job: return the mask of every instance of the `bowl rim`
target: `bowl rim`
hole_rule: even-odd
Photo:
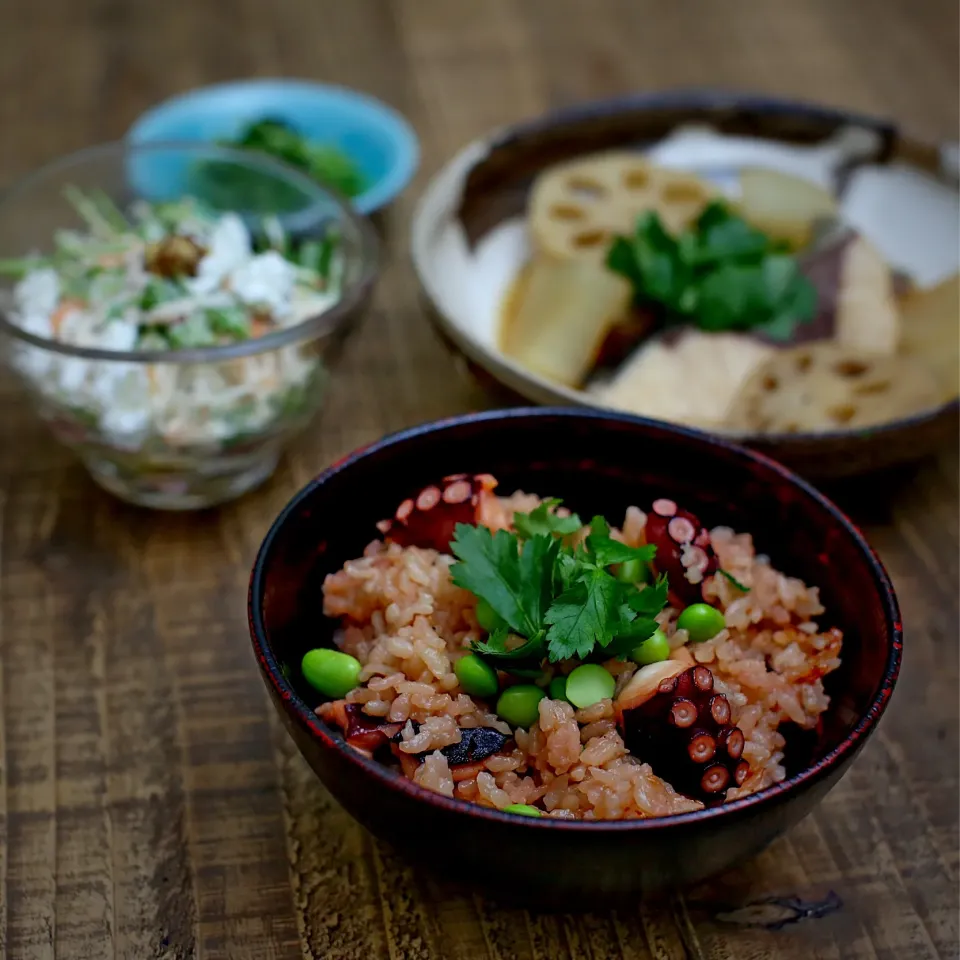
[[[403,114],[384,101],[364,91],[338,84],[318,82],[307,78],[287,77],[264,77],[260,78],[240,78],[197,87],[172,96],[150,107],[137,117],[126,133],[126,140],[142,145],[160,140],[150,131],[184,108],[206,98],[261,89],[271,92],[298,92],[320,98],[339,98],[343,103],[360,107],[368,118],[377,121],[368,124],[386,133],[391,143],[393,155],[389,171],[348,202],[361,214],[368,215],[392,202],[407,186],[418,169],[420,161],[420,142],[413,127]],[[197,140],[203,144],[211,141]]]
[[[708,107],[733,109],[739,107],[796,115],[814,115],[900,134],[897,126],[888,119],[802,99],[706,88],[681,88],[673,90],[617,96],[573,104],[491,130],[458,149],[430,178],[415,202],[410,228],[410,256],[418,284],[429,305],[428,316],[465,356],[507,387],[531,401],[551,406],[559,403],[609,413],[624,412],[597,404],[589,393],[550,381],[475,338],[448,314],[434,295],[427,265],[429,241],[446,209],[444,194],[456,187],[459,193],[473,169],[498,148],[548,130],[554,130],[593,117],[624,112],[665,108],[694,110]],[[913,414],[867,427],[791,433],[759,433],[733,429],[710,434],[740,444],[775,444],[787,451],[812,445],[880,438],[888,434],[921,427],[960,408],[960,396]],[[941,152],[944,145],[910,136],[911,141]]]
[[[179,151],[251,165],[293,184],[318,203],[331,204],[357,234],[362,262],[360,274],[332,305],[295,325],[275,331],[258,338],[235,343],[175,350],[136,350],[116,351],[98,347],[83,347],[36,335],[20,327],[7,316],[7,311],[0,304],[0,332],[31,345],[63,356],[111,362],[163,364],[212,363],[267,353],[284,346],[329,335],[345,325],[354,315],[356,307],[364,301],[378,274],[381,258],[379,241],[371,224],[351,208],[347,200],[291,166],[259,153],[225,147],[203,141],[153,141],[143,144],[120,140],[101,143],[62,155],[42,165],[18,180],[0,196],[0,218],[5,214],[7,206],[49,177],[58,175],[90,160],[113,153],[123,157],[171,151]]]
[[[249,582],[247,615],[251,641],[264,678],[293,721],[324,749],[336,751],[362,775],[371,776],[378,784],[439,807],[448,812],[503,823],[523,822],[532,829],[555,829],[596,832],[677,829],[699,825],[776,803],[798,788],[811,785],[831,772],[841,761],[852,759],[872,732],[886,708],[898,678],[902,659],[902,622],[898,603],[891,580],[878,556],[856,526],[834,503],[797,475],[771,458],[703,432],[626,414],[567,407],[522,407],[465,414],[434,421],[398,431],[357,449],[330,465],[293,496],[272,524],[257,553]],[[633,426],[645,433],[683,436],[708,449],[714,449],[753,463],[799,490],[829,514],[855,542],[869,566],[883,607],[890,636],[882,680],[868,707],[839,744],[817,762],[793,776],[749,796],[714,807],[691,812],[644,819],[587,821],[527,817],[503,812],[439,794],[422,787],[377,760],[365,757],[329,732],[325,723],[306,705],[283,675],[266,633],[262,608],[266,568],[276,540],[302,503],[329,480],[371,455],[421,437],[438,437],[465,424],[496,423],[505,420],[558,417],[592,421],[612,421]]]

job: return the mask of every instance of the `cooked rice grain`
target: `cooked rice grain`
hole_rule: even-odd
[[[566,701],[541,700],[538,721],[528,730],[516,730],[504,750],[482,762],[451,768],[441,749],[459,741],[462,729],[485,725],[510,735],[511,729],[492,712],[493,706],[460,691],[453,665],[483,633],[476,622],[474,596],[452,584],[449,573],[453,558],[430,550],[373,542],[362,555],[325,579],[323,612],[342,621],[337,643],[362,662],[361,685],[346,696],[370,715],[405,724],[398,747],[415,782],[439,793],[500,809],[514,803],[538,804],[556,818],[613,819],[659,816],[699,809],[703,805],[679,794],[646,764],[629,755],[616,726],[614,705],[609,699],[577,712]],[[667,608],[658,619],[670,640],[673,659],[707,664],[746,738],[743,756],[752,768],[746,783],[727,792],[727,799],[745,796],[784,778],[782,737],[777,728],[786,719],[810,729],[829,704],[821,679],[838,666],[842,637],[838,630],[821,631],[813,619],[824,612],[817,589],[777,572],[765,557],[757,557],[749,535],[718,527],[710,534],[721,567],[748,588],[747,594],[722,575],[706,578],[703,597],[723,609],[727,628],[707,643],[687,646],[687,633],[676,629],[677,610]],[[509,527],[515,510],[531,511],[541,500],[519,492],[508,498],[486,497],[481,506],[481,521],[493,529]],[[617,535],[632,546],[644,543],[645,513],[631,506]],[[604,664],[617,679],[618,693],[637,669],[633,663],[614,660]],[[568,673],[575,664],[560,664],[560,673]],[[424,756],[417,766],[413,754]]]

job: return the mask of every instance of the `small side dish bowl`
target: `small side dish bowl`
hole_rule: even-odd
[[[259,155],[201,144],[113,144],[83,150],[51,163],[14,186],[0,201],[0,342],[4,358],[24,384],[42,421],[81,459],[97,483],[128,502],[160,509],[198,509],[237,497],[271,476],[284,444],[318,412],[338,349],[367,306],[377,273],[378,247],[372,228],[341,199],[293,169]],[[194,173],[213,170],[219,175],[241,175],[258,187],[247,209],[224,209],[210,203]]]
[[[886,572],[857,529],[833,504],[782,466],[729,443],[693,431],[622,415],[577,410],[541,408],[488,412],[421,426],[379,441],[331,466],[294,497],[269,530],[254,565],[249,593],[249,623],[254,652],[272,700],[299,749],[328,789],[359,822],[413,859],[511,903],[574,908],[613,902],[699,881],[757,853],[813,809],[847,769],[874,730],[893,691],[901,662],[902,636],[897,602]],[[570,820],[516,815],[431,792],[384,764],[359,753],[314,712],[320,699],[299,671],[305,651],[332,644],[336,623],[323,615],[323,582],[378,536],[376,522],[392,515],[398,503],[446,475],[494,473],[504,494],[519,489],[562,497],[571,510],[619,515],[629,505],[674,496],[708,526],[721,524],[752,532],[757,546],[783,572],[820,587],[826,619],[844,632],[842,664],[825,682],[831,703],[815,732],[787,744],[786,779],[749,796],[691,812],[646,819]]]
[[[868,472],[927,456],[956,435],[958,420],[958,188],[955,150],[914,140],[889,122],[808,103],[696,89],[629,97],[575,106],[492,133],[467,145],[434,176],[419,201],[412,224],[412,256],[431,317],[448,343],[482,379],[496,381],[521,401],[609,408],[698,427],[758,449],[811,478],[823,479]],[[744,231],[772,245],[762,268],[795,271],[794,302],[778,307],[785,329],[757,319],[758,294],[750,270],[732,266],[732,240]],[[726,271],[704,266],[683,251],[709,244]]]
[[[290,79],[250,79],[200,88],[166,100],[141,115],[128,132],[127,139],[134,144],[169,141],[196,141],[213,143],[237,137],[247,125],[264,120],[280,121],[314,143],[339,150],[355,164],[366,185],[352,201],[353,208],[366,216],[390,203],[408,185],[419,163],[418,139],[408,122],[398,112],[371,96],[343,87]]]

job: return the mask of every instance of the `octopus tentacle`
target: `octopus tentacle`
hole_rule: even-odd
[[[496,487],[497,481],[488,474],[457,474],[446,477],[439,484],[426,486],[414,497],[405,499],[398,507],[393,517],[379,522],[377,526],[385,539],[402,545],[433,549],[447,553],[457,523],[477,524],[483,498]]]
[[[726,697],[714,691],[714,676],[707,667],[698,664],[662,681],[654,696],[637,706],[621,712],[620,721],[624,740],[629,750],[641,760],[650,764],[656,774],[673,785],[679,792],[708,804],[722,801],[727,788],[742,785],[749,773],[749,764],[742,759],[745,742],[744,733],[731,722],[731,709]]]
[[[672,602],[680,606],[700,601],[702,597],[702,584],[705,578],[716,572],[718,563],[710,541],[709,532],[694,514],[680,507],[672,500],[661,498],[654,502],[646,523],[645,534],[647,542],[657,547],[653,564],[658,572],[667,574]]]

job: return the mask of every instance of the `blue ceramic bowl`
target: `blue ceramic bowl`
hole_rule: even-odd
[[[167,100],[143,114],[130,129],[126,139],[135,144],[158,142],[209,142],[238,136],[249,123],[268,117],[284,121],[312,140],[337,147],[355,161],[371,186],[351,201],[355,209],[366,216],[392,201],[407,186],[419,163],[419,145],[415,134],[405,119],[394,110],[374,98],[346,88],[296,80],[266,79],[234,82],[201,88]]]

